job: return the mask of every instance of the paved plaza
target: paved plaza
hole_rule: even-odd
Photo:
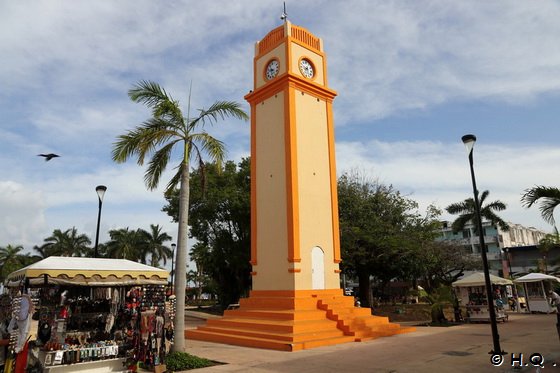
[[[490,325],[486,323],[466,324],[449,327],[435,327],[419,326],[416,332],[399,335],[358,343],[349,343],[293,352],[281,352],[190,340],[186,344],[188,353],[224,363],[225,364],[196,370],[201,373],[220,372],[250,372],[254,373],[289,372],[323,373],[334,372],[375,372],[386,373],[431,372],[560,372],[560,342],[556,327],[556,315],[510,313],[508,323],[498,323],[501,347],[507,354],[503,356],[503,363],[498,366],[492,365],[490,352],[493,345]],[[189,316],[186,323],[187,328],[192,328],[204,322]],[[197,313],[188,312],[192,316]]]

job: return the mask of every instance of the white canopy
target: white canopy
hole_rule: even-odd
[[[28,278],[31,285],[37,285],[46,282],[52,284],[104,286],[148,284],[167,284],[168,272],[162,269],[124,259],[86,258],[82,257],[62,257],[52,256],[13,272],[7,276],[6,282],[7,286],[16,286]]]
[[[560,279],[557,277],[545,274],[539,273],[530,273],[514,280],[515,283],[520,282],[518,283],[528,282],[549,281],[551,281],[560,282]]]
[[[456,287],[479,286],[485,286],[485,278],[483,273],[478,272],[473,274],[472,274],[452,283],[452,286]],[[514,283],[510,280],[503,278],[490,274],[490,280],[492,284],[497,285],[510,285]]]

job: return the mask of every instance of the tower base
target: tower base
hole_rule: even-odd
[[[250,296],[240,300],[240,308],[235,310],[225,310],[223,318],[207,320],[207,324],[191,330],[185,330],[185,338],[243,346],[288,351],[293,351],[355,341],[361,341],[415,331],[415,327],[402,327],[398,324],[390,323],[387,317],[373,316],[369,308],[354,307],[353,297],[344,296],[341,289],[324,290],[276,291],[251,291]]]

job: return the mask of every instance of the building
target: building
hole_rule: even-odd
[[[538,269],[536,261],[534,267],[528,266],[532,259],[528,256],[534,256],[534,250],[538,251],[536,247],[541,239],[547,234],[532,227],[525,227],[521,225],[507,222],[510,228],[508,231],[504,231],[498,226],[494,225],[487,221],[482,221],[483,231],[486,248],[489,269],[492,274],[508,277],[510,272],[506,252],[517,253],[516,259],[516,263],[523,263],[524,272],[528,272],[531,268]],[[464,247],[467,253],[480,257],[480,242],[478,233],[475,232],[474,225],[470,224],[466,225],[462,231],[455,233],[451,227],[452,223],[447,221],[442,222],[440,240],[452,241]],[[519,250],[518,247],[533,247],[533,250]]]

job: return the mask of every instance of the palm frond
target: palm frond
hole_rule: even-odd
[[[461,214],[452,224],[452,231],[455,233],[461,232],[466,225],[470,222],[472,221],[473,224],[475,224],[474,220],[473,222],[474,215],[468,214]]]
[[[148,165],[148,167],[145,173],[144,180],[147,187],[151,190],[157,188],[160,178],[166,167],[169,161],[170,155],[174,145],[177,142],[170,142],[154,153]]]
[[[529,208],[539,201],[540,205],[539,209],[544,220],[553,225],[556,223],[553,215],[555,209],[560,203],[560,189],[554,187],[536,186],[526,190],[521,199],[521,201],[524,207]]]
[[[182,168],[180,164],[177,168],[176,166],[177,171],[168,183],[165,190],[165,194],[168,195],[178,186],[181,180]]]
[[[471,197],[461,202],[454,203],[446,207],[445,209],[448,213],[453,214],[463,214],[468,213],[472,211],[474,206],[474,201]]]
[[[144,104],[149,107],[154,108],[158,106],[163,102],[168,101],[174,101],[170,95],[168,95],[164,88],[155,82],[145,80],[141,80],[132,87],[128,92],[130,99],[135,102]]]
[[[228,117],[244,120],[248,120],[249,117],[241,107],[239,103],[231,101],[218,101],[213,104],[207,110],[203,109],[199,109],[200,115],[191,121],[188,126],[190,132],[200,124],[204,125],[204,124],[208,123],[212,124],[219,119],[224,119]]]
[[[198,146],[195,148],[199,151],[198,158],[202,159],[202,153],[207,154],[211,161],[216,163],[218,165],[218,169],[221,169],[222,164],[226,154],[225,144],[222,141],[218,140],[207,133],[203,132],[190,135],[191,143]]]

